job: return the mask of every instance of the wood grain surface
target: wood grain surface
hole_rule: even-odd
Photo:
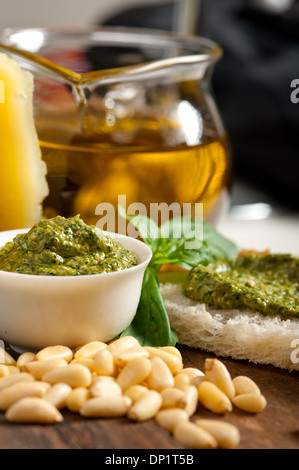
[[[141,423],[130,422],[127,418],[115,419],[85,419],[76,414],[63,410],[64,422],[54,425],[24,425],[8,423],[4,419],[3,413],[0,413],[0,449],[181,449],[168,432],[159,427],[153,420]],[[233,377],[240,375],[247,375],[255,381],[267,399],[267,408],[259,414],[250,414],[234,408],[232,412],[220,417],[205,410],[199,405],[196,415],[191,418],[200,417],[211,419],[221,419],[235,424],[240,429],[241,439],[239,449],[299,449],[299,372],[290,372],[270,366],[254,364],[247,361],[240,361],[217,357],[224,362]],[[202,370],[205,358],[215,356],[210,353],[185,347],[180,347],[185,367],[198,367]]]

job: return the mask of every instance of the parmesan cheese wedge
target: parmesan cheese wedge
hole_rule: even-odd
[[[0,78],[1,88],[0,111],[0,230],[7,230],[30,227],[40,220],[42,213],[41,203],[48,193],[48,187],[46,179],[47,168],[42,158],[33,116],[33,75],[29,72],[21,69],[17,62],[5,54],[0,53]]]

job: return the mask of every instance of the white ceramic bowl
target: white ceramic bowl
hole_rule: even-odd
[[[114,338],[126,328],[134,317],[139,301],[144,271],[152,256],[152,252],[146,244],[138,240],[122,235],[105,232],[126,247],[135,252],[139,260],[139,265],[120,271],[92,275],[70,276],[47,276],[23,274],[0,271],[0,338],[9,343],[15,350],[36,350],[51,345],[63,344],[72,348],[94,340],[106,342]],[[0,233],[0,246],[13,239],[16,234],[26,232],[26,230],[14,230]]]

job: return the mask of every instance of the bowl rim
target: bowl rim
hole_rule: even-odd
[[[45,279],[51,279],[51,283],[58,282],[64,282],[63,279],[70,280],[70,279],[75,280],[74,282],[79,282],[78,279],[97,279],[101,277],[113,277],[126,275],[126,273],[145,269],[151,260],[153,253],[149,246],[142,241],[126,235],[107,231],[103,231],[104,236],[109,236],[122,239],[129,240],[137,245],[140,249],[144,250],[145,259],[134,266],[121,270],[109,272],[104,272],[96,274],[72,275],[55,276],[34,274],[19,273],[0,270],[0,278],[7,275],[11,277],[15,277],[25,279],[33,279],[38,282],[44,282]],[[1,235],[10,234],[11,236],[28,232],[31,228],[25,228],[23,229],[19,229],[3,231],[0,232],[0,238],[1,240]],[[139,260],[140,256],[134,249],[130,248],[137,256]],[[0,242],[0,248],[4,246]],[[12,238],[11,240],[7,240],[5,243],[14,239]],[[41,279],[43,281],[37,281],[37,279]]]

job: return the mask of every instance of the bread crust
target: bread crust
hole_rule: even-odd
[[[265,316],[255,312],[235,310],[220,310],[201,304],[186,297],[182,293],[182,288],[180,284],[173,284],[168,283],[159,285],[171,325],[176,331],[179,343],[211,352],[219,356],[248,360],[255,363],[266,364],[271,364],[277,367],[291,371],[299,369],[299,362],[294,361],[293,346],[296,339],[299,343],[299,319],[281,319],[278,315],[272,316]]]

